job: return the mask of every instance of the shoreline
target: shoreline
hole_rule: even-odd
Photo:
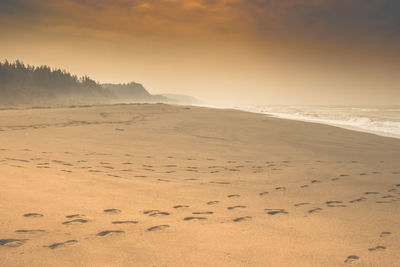
[[[69,105],[70,104],[51,105],[35,106],[37,105],[5,106],[0,106],[0,112],[4,110],[19,110],[52,109],[78,108],[99,107],[115,106],[144,105],[165,105],[176,106],[204,108],[220,110],[232,110],[264,115],[274,118],[285,120],[296,121],[315,124],[331,126],[347,130],[358,132],[371,134],[382,137],[394,138],[395,139],[400,139],[400,135],[369,130],[365,129],[355,126],[339,124],[338,123],[322,121],[323,119],[319,120],[310,118],[298,118],[290,117],[290,114],[280,114],[269,112],[260,112],[249,110],[244,108],[236,107],[220,107],[203,105],[181,104],[163,103],[141,102],[130,102],[128,103],[118,102],[116,103],[83,104]]]
[[[269,112],[254,111],[246,108],[235,107],[234,110],[239,110],[252,113],[268,115],[275,118],[298,121],[313,123],[332,126],[337,127],[344,129],[360,132],[373,134],[379,136],[400,139],[400,134],[389,133],[381,131],[375,130],[371,130],[367,129],[357,126],[350,125],[346,125],[347,122],[344,121],[338,122],[328,119],[322,119],[302,117],[302,118],[297,117],[290,114],[281,113]]]

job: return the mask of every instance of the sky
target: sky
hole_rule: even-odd
[[[400,104],[400,1],[394,0],[146,0],[0,0],[0,59],[20,60],[27,64],[57,67],[79,75],[87,75],[99,82],[125,83],[132,81],[141,83],[152,93],[174,93],[192,95],[211,104],[240,105],[260,104],[365,105],[387,105]]]

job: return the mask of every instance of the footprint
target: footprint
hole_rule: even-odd
[[[235,222],[239,222],[249,220],[253,218],[250,216],[245,216],[243,217],[239,217],[232,220]]]
[[[259,193],[260,197],[261,196],[268,194],[270,192],[265,192],[267,191]]]
[[[328,207],[346,207],[346,205],[341,204],[344,202],[340,201],[327,201],[326,204]]]
[[[366,192],[363,194],[368,195],[375,194],[379,194],[379,192]]]
[[[219,203],[219,201],[210,201],[205,204],[209,205],[214,205]]]
[[[121,213],[121,211],[117,209],[105,209],[104,212],[107,213],[113,213],[114,214]]]
[[[229,198],[233,198],[240,197],[240,195],[238,194],[233,194],[226,196]]]
[[[247,208],[247,206],[243,206],[239,205],[237,206],[235,206],[227,207],[228,210],[233,210],[239,208]]]
[[[384,246],[377,246],[373,248],[368,248],[368,249],[370,252],[375,251],[382,251],[386,250],[386,247]]]
[[[316,180],[312,180],[311,183],[320,183],[322,181]]]
[[[25,230],[16,230],[15,232],[17,233],[30,234],[44,233],[47,231],[39,229],[31,230],[27,230],[23,229]]]
[[[297,203],[293,205],[296,207],[300,207],[305,205],[309,205],[311,203],[307,203],[303,202],[301,203]]]
[[[177,205],[172,208],[176,209],[183,208],[187,208],[190,206],[186,205]]]
[[[288,212],[283,209],[264,209],[265,212],[270,215],[283,214],[288,214]]]
[[[286,190],[286,188],[284,187],[276,187],[275,190]]]
[[[376,201],[376,203],[381,204],[386,204],[391,203],[394,201],[392,200],[388,200],[384,201]]]
[[[309,213],[311,214],[316,213],[322,210],[322,208],[313,208],[315,209],[308,210],[308,214]]]
[[[171,227],[168,225],[157,225],[159,226],[154,226],[147,229],[147,231],[154,231],[161,230]]]
[[[197,215],[208,214],[212,214],[215,212],[210,211],[207,211],[203,212],[192,212],[192,214]]]
[[[125,231],[117,230],[106,230],[108,231],[103,231],[98,233],[97,236],[102,236],[100,237],[112,234],[123,234],[124,232]]]
[[[113,221],[112,224],[136,224],[139,222],[137,221]]]
[[[66,221],[61,224],[67,225],[77,223],[87,223],[88,221],[89,220],[81,219],[73,219],[75,220]]]
[[[29,217],[36,218],[43,217],[43,215],[38,213],[29,213],[22,215],[25,217]]]
[[[302,188],[306,188],[310,186],[307,185],[306,185],[299,186]]]
[[[191,216],[193,217],[185,217],[184,219],[185,221],[196,220],[207,220],[207,218],[205,217],[195,217]]]
[[[362,197],[349,201],[349,203],[352,203],[364,201],[367,199],[365,197]]]
[[[17,247],[21,246],[29,239],[0,239],[0,246]]]
[[[347,263],[350,263],[355,261],[359,259],[359,257],[354,255],[349,255],[351,256],[348,256],[346,260],[343,262]]]
[[[380,237],[385,237],[392,234],[390,233],[392,232],[381,232]]]
[[[144,211],[143,213],[150,216],[155,216],[164,215],[166,216],[171,214],[167,212],[162,212],[158,210],[146,210],[148,211]]]
[[[219,182],[211,181],[210,183],[214,184],[218,184],[225,185],[230,184],[230,182]]]
[[[47,247],[51,249],[55,249],[61,247],[69,245],[72,245],[78,243],[78,241],[76,240],[68,240],[68,241],[56,243],[52,244],[48,246],[43,246],[46,247]]]

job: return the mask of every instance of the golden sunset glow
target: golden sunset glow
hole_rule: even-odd
[[[396,71],[400,68],[399,33],[399,19],[394,11],[400,7],[396,1],[334,0],[313,1],[239,0],[200,0],[194,1],[172,0],[150,0],[82,1],[66,0],[54,1],[18,0],[0,2],[0,33],[3,37],[0,46],[2,59],[20,59],[29,64],[44,64],[67,69],[80,75],[87,74],[100,82],[141,82],[154,93],[175,92],[193,95],[213,103],[251,103],[258,102],[276,104],[310,104],[314,103],[337,104],[352,103],[355,97],[358,104],[394,104],[394,99],[399,96],[399,78]]]

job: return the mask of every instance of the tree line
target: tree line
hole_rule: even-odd
[[[93,97],[94,98],[108,97],[113,94],[105,89],[98,83],[91,79],[87,76],[79,77],[72,75],[67,71],[59,69],[53,69],[46,65],[40,66],[36,66],[26,65],[22,62],[18,60],[14,62],[9,62],[6,60],[0,63],[0,102],[4,103],[11,102],[30,102],[35,99],[42,99],[81,98]]]

